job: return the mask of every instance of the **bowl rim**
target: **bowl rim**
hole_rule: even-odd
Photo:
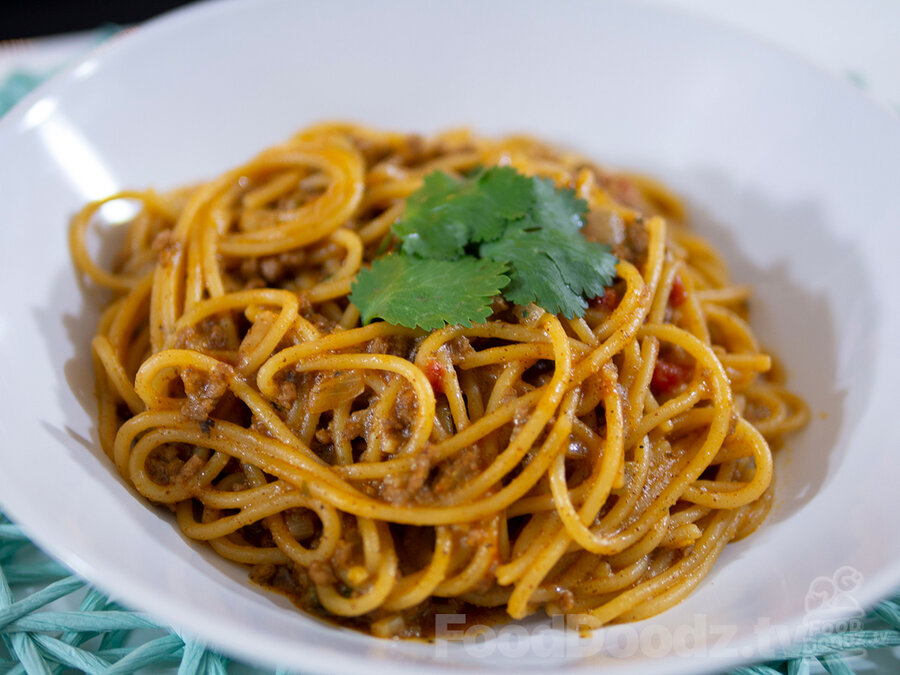
[[[23,98],[0,119],[0,146],[7,136],[15,135],[27,122],[28,113],[50,93],[76,85],[87,65],[102,59],[117,59],[123,50],[138,49],[143,42],[156,42],[171,30],[180,31],[212,14],[222,15],[265,2],[272,5],[288,4],[288,0],[203,0],[196,3],[171,10],[149,21],[114,35],[65,67]],[[134,586],[128,575],[112,570],[99,570],[76,552],[42,535],[41,528],[32,529],[28,522],[21,522],[17,517],[17,506],[3,503],[4,511],[39,545],[94,585],[108,593],[125,598],[173,624],[201,625],[205,612],[197,612],[188,622],[180,609],[176,620],[164,600],[156,597],[152,591]],[[620,6],[639,5],[644,11],[676,15],[741,40],[752,42],[797,64],[801,63],[814,75],[837,83],[848,94],[868,101],[900,127],[900,118],[884,103],[839,77],[813,64],[782,46],[744,30],[686,10],[656,3],[651,0],[639,0],[635,3],[622,0],[606,0],[607,4]],[[886,596],[900,585],[900,561],[893,566],[882,569],[878,576],[869,576],[856,595],[864,606],[868,606]],[[333,660],[330,664],[349,673],[359,666],[358,659],[350,658],[344,663],[334,663],[334,652],[310,643],[307,648],[321,653],[321,659]],[[224,639],[210,643],[248,659],[259,659],[259,653],[224,643]],[[730,660],[716,661],[716,669],[746,662],[746,657],[735,655]],[[403,671],[421,672],[422,666],[414,663],[391,664]],[[900,372],[900,358],[890,367]]]

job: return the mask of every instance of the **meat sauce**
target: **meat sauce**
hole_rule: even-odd
[[[479,607],[463,598],[430,598],[415,607],[396,613],[373,614],[360,618],[335,618],[322,607],[316,595],[316,584],[333,584],[351,593],[347,575],[364,567],[364,555],[354,519],[344,515],[342,523],[343,539],[330,559],[305,567],[291,564],[263,564],[252,567],[251,582],[282,595],[300,608],[328,622],[387,636],[426,639],[462,634],[468,627],[495,624],[508,619],[504,607]],[[369,389],[364,380],[349,382],[333,374],[300,373],[288,370],[278,376],[277,407],[287,412],[300,403],[301,392],[313,392],[320,397],[338,389],[356,402],[343,432],[356,442],[370,425],[377,423],[386,447],[399,447],[407,436],[416,411],[416,399],[410,387],[402,387],[387,419],[374,420],[367,414]],[[440,462],[425,447],[406,474],[386,477],[377,488],[363,484],[360,488],[391,504],[437,504],[443,496],[482,472],[495,456],[480,444],[475,444]],[[179,376],[185,402],[180,413],[187,419],[211,425],[213,417],[248,423],[248,413],[227,390],[236,364],[219,363],[210,374],[187,368]],[[224,260],[227,290],[268,286],[298,289],[297,270],[316,254],[307,251],[243,260],[237,267]],[[587,239],[611,242],[615,255],[641,267],[647,258],[648,234],[642,217],[625,220],[609,213],[592,214],[583,231]],[[243,316],[214,316],[175,336],[179,346],[207,353],[234,352],[236,335],[250,335],[252,328]],[[155,482],[170,484],[193,474],[202,464],[191,448],[174,444],[159,449],[147,464]],[[434,545],[433,529],[408,527],[391,529],[394,543],[407,565],[419,558],[419,568],[426,566]],[[498,535],[486,522],[453,527],[454,547],[465,554],[490,546],[495,552],[494,566],[500,563]],[[650,385],[655,395],[666,396],[690,379],[693,367],[669,355],[659,356]],[[439,400],[445,395],[445,378],[453,358],[473,351],[473,345],[463,338],[449,342],[447,358],[430,358],[422,370]],[[314,511],[294,508],[284,521],[302,545],[314,549],[323,529]],[[366,346],[367,353],[389,354],[413,360],[418,342],[408,338],[393,337],[372,339]],[[552,361],[540,361],[526,371],[511,397],[543,384],[552,373]],[[588,302],[591,309],[609,314],[617,308],[626,290],[621,282]],[[334,460],[334,431],[329,427],[319,429],[309,446],[327,463]],[[641,194],[626,180],[606,176],[607,186],[621,203],[638,205]],[[314,312],[300,290],[301,315],[324,332],[339,330],[334,316]],[[275,545],[266,527],[256,524],[240,529],[240,536],[257,546]],[[527,422],[527,410],[515,415],[510,429],[498,431],[497,444],[502,444]],[[687,297],[681,279],[676,277],[669,300],[671,307],[679,307]],[[509,318],[514,308],[498,297],[494,307],[494,318]],[[161,235],[158,247],[160,257],[172,256],[170,241]],[[289,332],[279,350],[302,340]],[[448,625],[441,615],[463,615],[462,621]],[[581,457],[588,453],[576,444],[570,456]],[[410,162],[421,161],[412,143]],[[337,316],[344,308],[338,305],[331,310]],[[255,317],[263,324],[274,317]],[[474,588],[470,595],[476,597],[480,589]]]

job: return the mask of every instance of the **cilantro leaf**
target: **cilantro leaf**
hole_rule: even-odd
[[[582,315],[587,307],[585,296],[592,297],[602,294],[604,289],[614,279],[616,258],[611,255],[609,247],[586,240],[577,230],[569,231],[562,229],[530,227],[531,223],[521,223],[507,229],[500,240],[481,244],[479,251],[480,257],[508,263],[510,283],[502,292],[508,300],[518,304],[536,303],[550,313],[560,313],[569,318]]]
[[[584,223],[584,216],[588,210],[588,205],[586,201],[577,197],[575,191],[570,189],[558,189],[550,179],[533,177],[535,197],[535,205],[531,215],[532,222],[538,227],[573,232],[580,230]]]
[[[400,250],[375,260],[370,269],[359,272],[350,296],[366,323],[377,316],[396,324],[432,330],[446,325],[485,321],[491,312],[491,299],[500,293],[516,304],[535,303],[548,311],[569,317],[582,316],[587,308],[586,298],[601,295],[614,278],[616,259],[607,246],[587,241],[580,232],[588,206],[572,189],[558,189],[551,179],[525,176],[509,166],[475,170],[462,179],[437,171],[425,177],[422,187],[408,198],[405,212],[391,230],[401,241]]]
[[[408,197],[404,215],[392,227],[393,232],[403,240],[402,251],[408,254],[425,257],[450,259],[460,256],[469,238],[469,227],[460,209],[448,206],[457,198],[462,182],[442,172],[434,172],[425,177],[422,187]]]
[[[535,202],[533,181],[510,167],[493,167],[461,180],[440,172],[434,172],[426,176],[422,187],[409,197],[404,216],[393,225],[393,232],[403,240],[402,251],[407,254],[436,259],[453,259],[463,255],[468,244],[497,239],[501,236],[507,224],[526,215]]]
[[[525,215],[535,203],[535,197],[532,180],[511,167],[494,167],[484,171],[477,176],[477,186],[480,196],[481,208],[494,217],[490,220],[501,220],[512,221]],[[502,233],[497,231],[486,232],[481,228],[473,231],[473,241],[484,241],[496,238]]]
[[[491,301],[508,282],[505,263],[467,256],[453,261],[425,259],[400,253],[394,253],[375,260],[370,269],[360,270],[351,288],[350,301],[360,310],[364,323],[378,316],[390,323],[430,330],[442,328],[446,324],[466,324],[485,321],[491,313]]]

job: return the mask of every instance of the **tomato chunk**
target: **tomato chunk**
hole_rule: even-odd
[[[651,381],[651,390],[656,396],[668,394],[691,379],[693,372],[693,367],[672,362],[664,359],[658,359],[656,363]]]
[[[618,306],[620,299],[615,289],[611,288],[606,288],[603,294],[595,297],[589,300],[589,304],[593,307],[601,307],[611,312]]]
[[[444,388],[443,378],[446,372],[444,367],[439,360],[432,358],[425,363],[423,371],[430,383],[434,392],[440,394],[445,393]]]
[[[679,274],[674,277],[668,301],[672,307],[680,307],[687,299],[687,293],[683,282]]]

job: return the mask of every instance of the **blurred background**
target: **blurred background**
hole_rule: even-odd
[[[105,23],[130,24],[139,22],[163,12],[188,3],[183,0],[136,0],[132,1],[114,0],[1,0],[0,5],[0,40],[6,40],[58,34],[92,29]]]
[[[727,0],[633,0],[674,8],[732,25],[796,54],[861,88],[896,112],[900,112],[900,0]],[[130,26],[180,6],[194,3],[180,0],[0,0],[0,80],[11,72],[20,71],[38,77],[65,63],[67,57],[74,58],[118,27]]]

